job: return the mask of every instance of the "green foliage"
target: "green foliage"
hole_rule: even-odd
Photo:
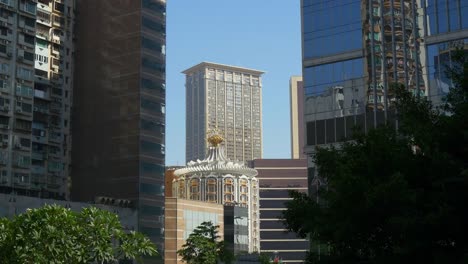
[[[258,256],[258,260],[260,263],[261,264],[271,264],[271,258],[267,255],[269,254],[261,253]]]
[[[223,241],[219,241],[220,237],[217,230],[220,226],[216,226],[211,222],[203,222],[190,234],[182,248],[177,253],[181,256],[183,260],[189,264],[216,264],[218,260],[228,264],[232,263],[235,258],[233,253],[228,249]]]
[[[51,263],[60,264],[86,264],[95,262],[100,263],[112,263],[120,259],[137,259],[142,256],[152,256],[158,254],[154,245],[140,233],[133,232],[125,233],[116,214],[93,207],[85,208],[78,213],[57,205],[47,205],[38,209],[31,209],[24,213],[16,216],[11,220],[4,218],[0,219],[0,263],[19,264],[47,264]]]
[[[313,245],[327,244],[328,252],[319,256],[314,251],[308,255],[308,263],[448,263],[468,263],[468,211],[466,207],[468,200],[468,65],[463,56],[458,56],[458,67],[450,72],[455,85],[447,96],[445,105],[438,109],[434,108],[428,100],[415,98],[402,87],[395,87],[396,103],[399,116],[399,129],[381,127],[366,134],[359,134],[352,140],[338,147],[318,148],[314,158],[320,175],[328,184],[319,191],[320,201],[305,194],[291,192],[292,201],[288,203],[284,215],[286,228],[299,233],[302,237],[310,236]]]

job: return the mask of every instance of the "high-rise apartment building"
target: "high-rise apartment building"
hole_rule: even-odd
[[[304,117],[306,136],[306,153],[311,157],[317,145],[333,144],[350,138],[356,125],[365,131],[383,123],[398,125],[394,121],[395,113],[392,107],[392,85],[396,83],[403,85],[416,96],[426,96],[436,104],[440,103],[440,99],[448,90],[451,84],[445,73],[446,67],[451,65],[451,53],[458,48],[468,50],[468,7],[465,0],[363,0],[359,1],[351,0],[336,1],[332,0],[301,0],[302,28],[302,50],[305,106]],[[309,157],[309,177],[312,190],[324,183],[318,178],[313,177],[317,175],[315,166]]]
[[[68,198],[68,185],[71,143],[70,120],[73,80],[73,43],[74,1],[52,0],[1,0],[0,6],[0,192],[47,198],[64,199]]]
[[[206,132],[216,128],[223,133],[227,157],[232,160],[247,161],[262,157],[262,82],[261,77],[264,72],[256,70],[207,62],[203,62],[184,71],[186,75],[186,161],[201,159],[205,157],[208,146],[206,140]]]
[[[163,252],[163,234],[165,151],[165,30],[166,0],[77,0],[76,60],[73,121],[73,137],[74,150],[72,154],[73,164],[71,190],[71,199],[81,201],[92,201],[98,196],[104,196],[131,200],[138,209],[139,230],[151,238],[158,246],[158,251]]]
[[[291,159],[304,159],[306,156],[303,151],[304,145],[304,96],[303,81],[301,76],[292,76],[290,80],[290,111],[291,133]]]

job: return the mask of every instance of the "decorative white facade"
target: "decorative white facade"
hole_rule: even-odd
[[[173,193],[175,197],[185,199],[201,201],[226,205],[234,205],[248,208],[249,232],[249,252],[259,252],[260,246],[259,235],[259,186],[257,176],[258,172],[254,169],[246,167],[243,163],[234,162],[225,157],[224,148],[220,144],[224,140],[218,135],[213,135],[207,140],[210,144],[207,156],[204,160],[191,161],[187,163],[187,167],[176,170],[174,174],[176,177],[173,182]]]

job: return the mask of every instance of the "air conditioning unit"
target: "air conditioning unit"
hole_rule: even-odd
[[[22,113],[22,108],[16,108],[16,112],[18,113]]]
[[[0,129],[9,129],[9,125],[0,124]]]
[[[24,57],[22,56],[18,56],[18,61],[23,61]]]

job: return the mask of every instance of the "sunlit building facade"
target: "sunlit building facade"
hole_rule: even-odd
[[[70,168],[71,134],[70,132],[73,89],[73,67],[74,1],[45,0],[31,1],[4,0],[0,2],[0,172],[0,192],[55,199],[67,199],[69,195],[68,189]]]
[[[226,156],[232,160],[247,161],[262,157],[262,81],[261,77],[264,72],[256,70],[214,63],[203,62],[188,69],[183,72],[186,76],[186,161],[201,159],[205,157],[208,147],[206,140],[206,132],[217,128],[222,132],[225,139]]]
[[[256,170],[245,166],[243,162],[235,162],[228,159],[224,153],[224,147],[220,144],[224,141],[221,136],[216,134],[209,137],[208,141],[210,145],[207,155],[203,160],[192,161],[188,162],[185,168],[178,169],[174,172],[173,191],[173,196],[180,199],[185,199],[217,204],[236,206],[247,208],[248,230],[248,236],[239,237],[239,240],[245,240],[245,244],[249,244],[248,252],[259,252],[260,247],[259,234],[259,228],[260,224],[259,215],[259,187]]]

